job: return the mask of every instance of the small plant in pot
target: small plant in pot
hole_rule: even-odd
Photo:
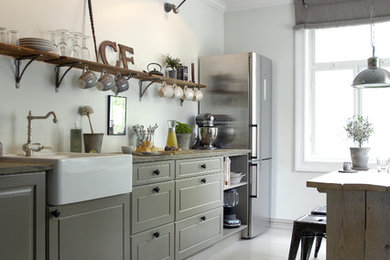
[[[79,114],[83,116],[87,116],[88,118],[91,131],[91,134],[83,134],[84,146],[85,152],[88,153],[101,153],[102,143],[104,134],[102,133],[94,133],[90,116],[94,111],[92,107],[90,106],[83,106],[79,108]]]
[[[184,150],[189,150],[190,148],[190,144],[192,135],[192,131],[193,127],[187,124],[179,122],[175,122],[177,123],[175,129],[176,134],[177,138],[178,147]]]
[[[360,115],[356,115],[347,120],[347,124],[345,129],[349,138],[352,138],[354,142],[359,142],[359,147],[350,147],[353,169],[358,170],[366,170],[368,169],[367,165],[368,161],[368,154],[371,148],[366,147],[362,147],[363,143],[367,141],[373,132],[374,131],[372,125],[368,120],[368,118],[364,118]]]
[[[182,66],[181,65],[180,61],[181,62],[179,58],[174,58],[172,57],[169,54],[163,55],[163,60],[167,68],[170,68],[170,70],[168,70],[168,76],[171,78],[177,78],[177,73],[178,69]]]

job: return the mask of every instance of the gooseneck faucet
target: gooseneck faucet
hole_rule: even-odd
[[[41,145],[40,143],[32,143],[32,128],[31,121],[37,119],[47,119],[51,114],[53,117],[53,122],[57,124],[57,118],[56,114],[52,111],[48,112],[45,116],[32,116],[31,111],[30,109],[28,116],[27,117],[28,122],[27,135],[27,143],[23,144],[22,148],[25,153],[26,158],[27,157],[31,157],[32,155],[32,151],[40,151],[43,149],[51,149],[51,147]]]

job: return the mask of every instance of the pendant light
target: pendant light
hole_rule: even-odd
[[[380,61],[378,57],[375,57],[374,29],[374,10],[373,6],[372,1],[370,1],[371,13],[371,22],[370,29],[371,35],[372,57],[368,59],[368,64],[367,68],[360,72],[353,80],[352,87],[361,89],[366,88],[383,88],[390,87],[390,74],[387,70],[380,68]]]

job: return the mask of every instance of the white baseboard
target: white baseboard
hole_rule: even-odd
[[[281,219],[277,219],[273,218],[275,219],[271,219],[271,228],[286,229],[292,229],[293,227],[293,220]]]

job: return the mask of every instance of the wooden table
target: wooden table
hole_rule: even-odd
[[[390,259],[390,174],[384,173],[379,173],[375,170],[370,170],[365,172],[347,173],[332,172],[311,180],[307,181],[307,187],[312,187],[316,188],[321,192],[326,192],[327,196],[327,251],[326,255],[328,260],[350,259],[357,260],[363,259],[372,260],[379,260]]]

